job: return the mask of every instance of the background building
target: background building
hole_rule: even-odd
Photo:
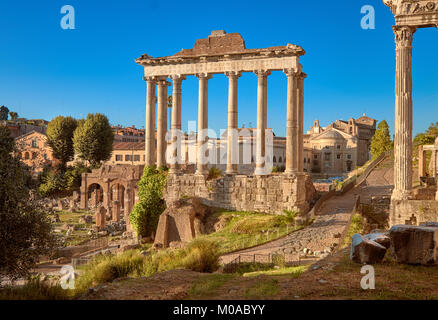
[[[315,120],[314,124],[304,137],[305,153],[307,156],[305,162],[311,173],[317,174],[334,175],[342,175],[355,169],[355,167],[364,165],[371,157],[370,151],[371,141],[376,129],[376,120],[368,117],[364,114],[363,116],[357,119],[350,118],[348,121],[338,120],[324,128],[319,125],[319,121]],[[309,155],[312,160],[308,163]]]

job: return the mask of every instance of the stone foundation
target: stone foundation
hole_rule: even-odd
[[[413,225],[417,226],[421,224],[421,223],[438,221],[438,201],[430,200],[410,200],[394,201],[391,202],[390,219],[389,223],[390,227],[399,224]]]
[[[311,179],[309,175],[302,173],[301,174],[287,175],[282,174],[263,176],[254,176],[232,175],[213,180],[207,180],[205,176],[193,174],[187,175],[181,175],[169,174],[168,183],[165,193],[165,199],[168,204],[181,198],[190,197],[199,197],[204,204],[209,206],[239,211],[245,211],[262,212],[274,214],[282,214],[284,210],[299,210],[302,214],[306,214],[309,210],[314,198],[316,192]]]

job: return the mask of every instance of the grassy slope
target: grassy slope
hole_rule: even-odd
[[[229,219],[225,227],[220,231],[207,235],[202,236],[199,238],[217,242],[219,245],[221,255],[222,254],[262,244],[279,238],[301,228],[302,227],[294,227],[290,220],[286,216],[270,215],[259,213],[221,211],[216,213],[218,219]]]

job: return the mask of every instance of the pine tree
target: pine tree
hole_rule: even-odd
[[[378,127],[372,139],[371,144],[371,153],[374,160],[378,157],[383,153],[389,150],[393,149],[393,143],[390,136],[389,127],[386,121],[384,120],[378,124]]]

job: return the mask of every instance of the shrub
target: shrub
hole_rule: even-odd
[[[138,193],[139,197],[139,202],[134,207],[129,216],[130,222],[137,233],[143,237],[151,235],[157,228],[159,217],[166,207],[163,197],[163,191],[167,183],[167,175],[166,171],[160,170],[156,170],[155,167],[145,167],[143,175],[141,179],[138,183],[139,191]]]
[[[209,170],[208,176],[207,179],[210,180],[216,179],[222,176],[222,171],[219,169],[215,167],[211,167]]]
[[[194,271],[201,272],[213,272],[217,270],[219,266],[219,257],[220,257],[218,244],[216,243],[205,240],[198,239],[191,242],[186,251],[187,255],[183,258],[182,265],[186,268]]]

